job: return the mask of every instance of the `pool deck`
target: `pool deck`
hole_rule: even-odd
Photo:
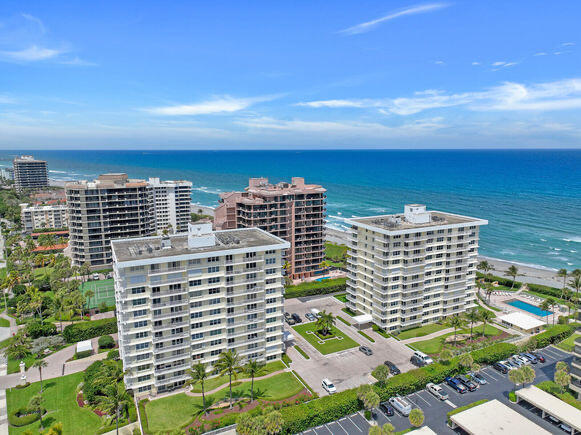
[[[496,291],[496,293],[501,293],[491,295],[490,304],[502,310],[503,313],[507,314],[511,312],[518,311],[534,317],[547,323],[552,323],[553,319],[552,311],[549,316],[540,316],[523,309],[509,305],[508,302],[515,300],[519,300],[530,305],[537,306],[541,304],[543,299],[531,297],[523,293],[518,292],[510,292]],[[559,308],[554,310],[555,320],[557,319],[559,315],[567,315],[567,312],[563,311]],[[484,293],[481,293],[482,297],[485,297]],[[503,294],[508,292],[508,295]]]

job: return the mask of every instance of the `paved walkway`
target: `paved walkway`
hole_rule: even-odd
[[[10,323],[10,327],[8,336],[16,334],[18,330],[18,326],[16,320],[12,317],[6,314],[6,312],[2,312],[0,315],[1,318],[7,319]],[[5,339],[9,337],[0,336],[0,340],[4,340]],[[7,328],[0,328],[1,329],[9,329]]]
[[[279,374],[287,372],[291,372],[291,369],[287,368],[286,369],[282,369],[268,374],[263,376],[255,377],[254,380],[256,381],[269,378]],[[227,382],[209,391],[205,391],[205,395],[210,395],[215,393],[223,389],[228,387],[228,382]],[[200,397],[203,395],[200,393],[194,393],[188,390],[187,389],[186,395],[194,397]],[[252,378],[239,378],[234,381],[239,382],[250,382]]]
[[[126,424],[128,425],[119,428],[119,434],[122,435],[132,435],[133,432],[133,428],[138,427],[139,427],[139,423],[137,422],[133,422],[135,423]],[[116,433],[116,429],[113,430],[104,434],[105,435],[115,435]]]

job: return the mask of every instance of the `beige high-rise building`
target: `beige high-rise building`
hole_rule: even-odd
[[[207,363],[209,372],[223,351],[234,350],[242,357],[243,363],[249,360],[268,361],[279,359],[283,351],[283,298],[282,254],[290,245],[285,241],[257,228],[218,231],[212,231],[212,224],[190,224],[188,233],[112,241],[112,246],[120,355],[126,372],[125,384],[138,395],[155,394],[181,387],[189,377],[186,372],[195,362]]]
[[[154,219],[155,230],[159,235],[166,229],[169,233],[186,232],[190,221],[190,210],[192,183],[188,181],[162,181],[158,178],[149,178],[148,182],[151,196],[150,197]]]
[[[106,267],[112,263],[110,242],[115,239],[144,236],[153,234],[154,230],[153,216],[151,210],[148,186],[147,181],[129,179],[126,174],[105,174],[100,176],[94,181],[82,181],[67,183],[65,187],[69,217],[69,244],[74,263],[78,265],[88,262],[93,268]]]
[[[31,206],[27,204],[21,204],[21,222],[25,231],[30,232],[41,229],[62,229],[68,227],[68,219],[67,206],[63,204],[57,205],[47,205]]]
[[[41,189],[49,186],[48,179],[47,161],[34,159],[34,157],[30,155],[23,155],[13,160],[13,172],[14,182],[16,190],[35,189]]]
[[[571,378],[569,388],[577,393],[577,398],[581,400],[581,336],[575,339],[574,345],[573,358],[571,364],[571,368],[570,372]],[[578,315],[578,320],[581,320],[581,312]]]
[[[475,280],[480,226],[488,224],[486,220],[437,211],[427,211],[425,205],[411,204],[406,206],[403,214],[386,215],[347,219],[351,226],[351,240],[347,263],[348,274],[347,287],[347,307],[361,314],[360,322],[371,322],[388,331],[398,331],[422,324],[430,323],[454,314],[461,313],[475,306],[476,296]]]
[[[293,177],[291,183],[270,184],[266,178],[251,178],[245,192],[231,192],[220,195],[220,204],[215,210],[215,224],[217,229],[247,228],[254,227],[260,228],[289,242],[290,246],[285,259],[289,266],[288,274],[294,278],[303,278],[311,276],[320,266],[325,257],[324,248],[324,233],[326,194],[326,189],[319,185],[306,184],[302,177]]]

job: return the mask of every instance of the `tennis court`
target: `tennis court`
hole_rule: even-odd
[[[106,279],[102,280],[89,281],[82,284],[81,289],[84,295],[86,291],[90,290],[94,293],[89,302],[89,308],[97,308],[104,302],[108,306],[115,306],[114,285],[114,279]]]

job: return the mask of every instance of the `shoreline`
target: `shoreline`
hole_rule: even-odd
[[[558,270],[540,265],[535,265],[479,255],[477,260],[487,260],[494,268],[491,274],[504,277],[504,272],[512,265],[516,265],[519,270],[519,274],[517,281],[548,286],[553,287],[562,288],[563,284],[563,279],[556,276]],[[331,227],[325,226],[326,231],[325,238],[327,242],[349,245],[348,232]]]

